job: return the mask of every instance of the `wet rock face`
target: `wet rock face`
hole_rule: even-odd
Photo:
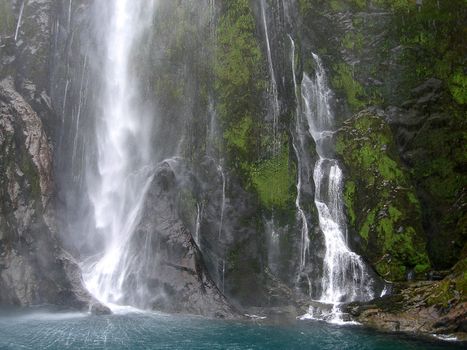
[[[411,175],[421,203],[423,227],[427,237],[428,245],[428,252],[433,265],[437,269],[447,269],[453,266],[465,252],[467,200],[465,184],[467,180],[465,169],[465,132],[466,126],[465,107],[459,106],[449,97],[440,80],[431,78],[414,88],[411,92],[411,98],[402,103],[401,107],[391,107],[387,108],[385,117],[394,132],[394,138],[402,160],[412,169]]]
[[[3,6],[2,11],[7,11],[13,15],[12,21],[15,22],[7,30],[3,32],[2,38],[5,43],[4,48],[6,52],[11,54],[11,58],[1,70],[8,70],[11,75],[14,72],[20,91],[25,97],[29,103],[44,91],[48,85],[48,61],[50,45],[51,29],[52,31],[51,21],[55,4],[53,0],[33,0],[25,2],[9,0],[3,0]],[[21,12],[21,21],[17,22]]]
[[[75,261],[62,250],[55,236],[55,227],[51,205],[51,199],[53,191],[52,174],[52,152],[40,119],[31,107],[14,88],[11,78],[0,81],[0,249],[0,304],[25,306],[37,304],[52,304],[79,309],[88,309],[91,304],[96,303],[82,285],[80,271]]]
[[[189,174],[180,164],[181,160],[169,160],[158,165],[144,202],[142,215],[129,244],[128,254],[134,254],[135,259],[130,261],[124,283],[124,290],[126,290],[126,301],[143,308],[150,308],[170,312],[179,312],[197,314],[213,317],[230,318],[234,312],[209,276],[199,249],[194,240],[192,234],[179,215],[177,203],[179,191],[183,191],[183,182]]]
[[[391,130],[382,117],[384,112],[375,110],[367,110],[346,121],[336,135],[336,150],[346,169],[344,197],[354,244],[370,262],[378,273],[387,280],[403,280],[412,275],[423,274],[431,267],[426,250],[426,242],[421,222],[421,208],[412,184],[397,152]]]

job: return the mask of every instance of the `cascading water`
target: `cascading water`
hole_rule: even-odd
[[[342,186],[343,174],[337,160],[333,158],[333,152],[331,142],[335,124],[330,102],[332,93],[327,84],[325,71],[320,58],[312,53],[315,64],[315,76],[311,78],[305,73],[300,87],[302,112],[306,118],[309,133],[315,142],[318,155],[318,159],[315,165],[313,177],[315,185],[315,204],[318,212],[319,226],[324,236],[325,254],[323,261],[323,273],[321,283],[322,289],[319,302],[333,305],[330,318],[335,321],[340,321],[339,313],[337,305],[342,302],[346,302],[358,300],[370,300],[374,295],[373,289],[374,281],[370,276],[366,266],[360,256],[350,250],[347,244],[347,231],[342,198]]]
[[[90,258],[83,264],[83,275],[87,287],[97,298],[105,303],[123,303],[126,297],[123,288],[127,264],[134,258],[126,247],[137,223],[143,200],[151,179],[150,162],[150,141],[148,120],[144,118],[145,114],[138,107],[138,91],[132,66],[132,55],[134,46],[146,28],[150,25],[154,6],[153,1],[135,0],[114,0],[96,5],[101,7],[96,12],[104,16],[110,16],[107,23],[102,17],[99,21],[107,24],[104,31],[105,55],[102,71],[102,89],[96,114],[97,170],[97,175],[89,175],[87,181],[88,192],[93,206],[96,232],[103,243],[103,251],[101,255]]]

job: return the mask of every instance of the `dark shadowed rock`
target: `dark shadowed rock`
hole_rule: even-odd
[[[52,151],[38,115],[14,88],[12,80],[6,79],[0,82],[0,297],[0,304],[7,305],[29,306],[39,304],[51,304],[81,310],[88,310],[91,304],[98,304],[83,286],[80,269],[74,259],[60,248],[60,243],[56,236],[53,207],[51,201],[53,192],[52,169]]]

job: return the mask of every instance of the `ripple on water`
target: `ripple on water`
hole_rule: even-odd
[[[211,350],[222,349],[250,349],[255,350],[294,349],[329,350],[333,349],[384,350],[419,350],[456,349],[456,344],[442,343],[438,341],[420,340],[398,336],[377,333],[360,327],[346,327],[314,321],[298,321],[294,324],[282,326],[248,322],[209,320],[204,318],[141,312],[96,316],[79,313],[70,313],[24,312],[15,314],[11,312],[7,314],[0,314],[0,349],[110,349],[114,350],[125,349],[137,350],[142,349],[207,349]]]

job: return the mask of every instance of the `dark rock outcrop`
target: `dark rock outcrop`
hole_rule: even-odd
[[[162,162],[158,165],[145,198],[141,218],[129,243],[128,250],[129,255],[135,254],[136,259],[129,264],[125,278],[126,301],[133,305],[169,312],[198,314],[212,317],[231,318],[235,313],[215,284],[211,279],[205,266],[200,251],[193,238],[192,234],[179,216],[177,201],[179,191],[183,190],[182,183],[189,174],[182,170],[183,166],[177,158]],[[131,285],[137,285],[137,290],[132,291]],[[174,167],[178,168],[175,172]]]
[[[15,89],[11,79],[6,79],[0,82],[0,241],[0,304],[24,306],[43,304],[52,304],[80,310],[87,310],[93,305],[94,310],[100,308],[98,302],[87,292],[82,283],[80,270],[74,259],[60,248],[60,243],[57,239],[52,204],[53,189],[52,172],[52,150],[39,117],[30,106]],[[109,311],[101,307],[101,312]]]

